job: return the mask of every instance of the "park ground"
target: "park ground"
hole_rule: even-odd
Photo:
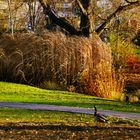
[[[43,140],[48,139],[52,140],[65,139],[71,139],[69,140],[76,139],[88,139],[111,140],[118,139],[122,140],[126,139],[132,139],[136,140],[140,139],[140,125],[139,121],[135,120],[131,120],[120,118],[108,117],[109,121],[108,123],[99,123],[94,121],[92,114],[82,114],[65,112],[53,111],[36,110],[12,108],[7,108],[3,107],[5,108],[0,108],[0,136],[2,140],[6,140],[13,139],[13,140],[20,139],[26,139]],[[132,112],[139,113],[140,109],[140,104],[136,103],[119,102],[111,100],[103,99],[91,96],[75,93],[77,94],[64,91],[56,91],[44,90],[37,88],[18,84],[6,83],[1,82],[0,85],[1,90],[0,99],[2,101],[25,102],[31,103],[64,105],[67,106],[91,108],[95,105],[100,109],[116,110],[126,112]]]

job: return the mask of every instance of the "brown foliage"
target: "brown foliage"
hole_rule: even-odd
[[[65,87],[72,85],[73,84],[78,91],[90,94],[105,97],[98,93],[98,85],[96,81],[97,75],[101,74],[100,68],[97,66],[101,64],[106,64],[107,68],[103,69],[104,72],[107,76],[110,72],[111,68],[111,55],[110,51],[102,42],[97,35],[92,39],[81,37],[68,37],[61,33],[45,33],[38,36],[32,33],[16,33],[13,38],[8,34],[3,35],[0,39],[0,80],[25,83],[29,84],[38,85],[47,81],[52,81],[56,83]]]

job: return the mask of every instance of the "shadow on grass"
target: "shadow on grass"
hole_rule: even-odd
[[[98,123],[100,124],[96,124],[95,126],[78,126],[62,125],[47,125],[43,124],[39,125],[25,125],[19,124],[21,125],[17,124],[19,125],[12,124],[8,124],[1,126],[0,125],[0,130],[8,131],[13,130],[19,130],[17,131],[24,130],[55,130],[55,131],[59,130],[76,131],[80,131],[95,130],[106,130],[106,129],[111,131],[112,129],[117,130],[124,128],[127,130],[127,129],[129,130],[130,129],[134,129],[136,132],[136,130],[140,130],[140,128],[139,127],[123,126],[106,124]]]

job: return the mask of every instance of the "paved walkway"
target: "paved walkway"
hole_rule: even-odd
[[[26,103],[12,102],[0,102],[0,107],[16,108],[22,108],[36,110],[48,110],[59,111],[70,112],[77,113],[92,114],[94,113],[94,110],[89,108],[74,107],[60,106],[55,105],[39,104]],[[98,110],[98,113],[105,115],[106,115],[122,118],[132,119],[136,120],[140,120],[140,113],[136,113],[122,112],[107,110]]]

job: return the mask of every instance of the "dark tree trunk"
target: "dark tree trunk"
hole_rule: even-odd
[[[92,37],[92,33],[93,34],[95,30],[94,23],[94,11],[93,13],[94,9],[95,4],[94,6],[94,0],[81,0],[81,3],[83,7],[86,12],[86,13],[82,11],[82,8],[81,11],[82,15],[81,16],[80,29],[83,35],[88,37]]]

